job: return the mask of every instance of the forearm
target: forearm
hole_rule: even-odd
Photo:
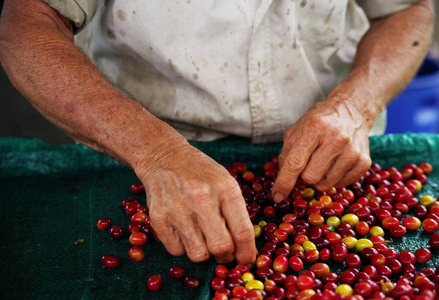
[[[161,142],[174,139],[185,140],[171,128],[153,116],[138,104],[125,96],[112,86],[73,43],[73,36],[56,15],[44,14],[34,17],[32,13],[16,13],[12,8],[2,18],[0,35],[1,39],[0,57],[3,67],[18,90],[49,120],[80,142],[96,150],[104,153],[134,168],[147,157],[152,157]],[[46,5],[38,1],[38,5]]]
[[[375,119],[382,110],[410,81],[415,74],[423,60],[430,44],[433,27],[434,15],[431,0],[421,0],[409,9],[383,19],[372,20],[370,28],[360,43],[358,49],[354,63],[354,68],[350,75],[332,91],[327,101],[348,101],[364,118],[368,126],[372,126]]]

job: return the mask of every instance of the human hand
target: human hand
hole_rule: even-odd
[[[235,258],[239,264],[253,265],[256,258],[256,249],[254,231],[238,183],[225,168],[200,151],[186,143],[177,142],[163,151],[146,167],[137,169],[136,172],[145,187],[152,226],[170,254],[177,256],[186,253],[191,261],[198,262],[207,260],[212,253],[218,263],[229,263]]]
[[[343,187],[356,181],[367,171],[371,164],[368,135],[371,127],[371,121],[362,115],[347,101],[325,101],[314,105],[285,133],[283,148],[279,157],[279,165],[280,171],[272,189],[273,199],[277,202],[281,201],[288,196],[299,176],[309,184],[314,185],[318,190],[325,191],[333,187]]]

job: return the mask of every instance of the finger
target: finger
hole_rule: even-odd
[[[230,193],[223,195],[221,209],[229,230],[233,239],[235,251],[235,257],[239,265],[240,264],[251,266],[255,263],[257,251],[255,241],[254,230],[245,205],[245,201],[241,195],[241,191],[237,188]]]
[[[286,156],[283,166],[281,168],[273,186],[272,191],[273,199],[275,202],[279,202],[285,199],[289,194],[294,186],[298,177],[301,173],[307,164],[310,157],[318,145],[318,139],[312,139],[308,138],[300,138],[291,148],[289,152]]]
[[[234,260],[234,244],[230,233],[226,225],[226,223],[220,211],[220,199],[214,195],[204,192],[206,193],[200,193],[201,197],[196,209],[196,220],[199,227],[203,234],[209,251],[215,258],[218,263],[228,263]],[[221,186],[228,191],[233,189],[237,185],[235,179],[223,182]],[[230,177],[227,173],[225,178]]]
[[[346,150],[343,154],[338,157],[328,171],[325,177],[322,181],[315,185],[315,187],[321,190],[327,190],[333,187],[343,187],[352,183],[360,178],[366,172],[370,165],[370,157],[368,160],[366,156],[362,158],[360,153],[349,150]]]
[[[335,187],[342,187],[347,186],[359,180],[366,172],[370,167],[372,162],[371,163],[371,159],[369,155],[364,155],[363,159],[359,159],[357,163],[351,169],[345,173],[343,177],[340,179],[338,183],[334,184]]]
[[[333,166],[334,170],[331,169],[327,176],[333,176],[334,173],[334,179],[335,183],[332,182],[333,186],[338,187],[342,187],[351,184],[361,178],[370,167],[372,162],[370,157],[369,148],[369,140],[367,134],[363,138],[355,139],[359,142],[354,143],[352,147],[346,149],[340,157],[336,164]],[[336,172],[340,169],[342,169],[340,175]],[[342,167],[344,163],[347,167]]]
[[[341,138],[337,139],[326,139],[315,151],[312,155],[304,170],[302,171],[301,178],[309,184],[323,188],[328,185],[337,183],[341,177],[333,176],[329,176],[329,170],[334,167],[334,165],[339,156],[345,151],[350,142],[350,140],[346,138]],[[351,168],[352,164],[350,161],[346,161],[342,159],[337,163],[335,170],[340,172],[342,174]],[[345,167],[341,169],[343,163],[346,163]]]
[[[151,212],[150,217],[151,215],[151,225],[161,241],[167,250],[170,254],[176,256],[182,256],[185,252],[185,248],[182,242],[178,233],[173,227],[166,217],[162,218],[158,217],[160,218],[153,217],[155,212]]]
[[[285,160],[292,147],[296,141],[295,135],[294,124],[287,132],[284,137],[284,141],[281,152],[278,156],[279,168],[280,169],[282,168]]]
[[[187,255],[190,260],[194,262],[199,262],[207,260],[210,256],[206,243],[204,236],[195,220],[195,216],[187,210],[182,209],[177,210],[180,213],[177,215],[173,215],[172,218],[173,225],[177,231],[184,246]]]
[[[218,208],[216,211],[209,214],[202,214],[197,216],[197,221],[200,228],[204,235],[207,245],[209,252],[214,256],[216,261],[222,264],[231,262],[234,258],[234,244],[225,222]]]
[[[321,182],[323,179],[327,179],[328,170],[330,169],[340,153],[339,153],[327,148],[324,144],[319,146],[316,150],[311,156],[307,164],[301,174],[302,179],[309,184],[314,185]]]
[[[322,177],[317,183],[313,183],[313,186],[318,190],[323,191],[327,191],[336,185],[347,171],[349,171],[353,166],[343,163],[343,158],[338,157],[334,159],[334,160],[330,167],[325,169],[325,173]]]

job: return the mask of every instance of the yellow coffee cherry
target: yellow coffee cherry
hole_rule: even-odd
[[[337,227],[341,222],[339,218],[335,216],[332,216],[327,219],[326,224],[330,226]]]
[[[241,279],[242,279],[244,283],[246,283],[252,280],[256,280],[255,279],[254,275],[250,272],[246,272],[243,274],[242,275]]]
[[[263,229],[267,224],[267,222],[263,220],[262,220],[257,224],[260,225]]]
[[[313,242],[309,241],[304,241],[302,245],[303,248],[305,252],[309,251],[310,250],[314,250],[312,249],[316,250],[317,249],[316,245]]]
[[[248,290],[256,289],[261,290],[265,289],[264,288],[264,284],[259,280],[250,280],[245,284],[245,288]]]
[[[349,213],[343,216],[341,221],[343,224],[347,224],[346,223],[352,226],[352,228],[355,228],[356,225],[359,221],[359,217],[357,215]]]
[[[358,240],[354,237],[346,237],[342,239],[342,243],[343,241],[346,245],[348,249],[352,249],[355,248]]]
[[[428,208],[434,201],[435,203],[435,198],[431,197],[433,196],[427,195],[425,195],[421,197],[419,201],[420,205],[424,206]]]
[[[312,199],[314,197],[314,193],[315,193],[314,189],[310,188],[305,188],[303,191],[303,195],[301,196],[305,199]]]
[[[358,240],[355,246],[358,251],[361,252],[366,248],[370,248],[373,247],[373,242],[368,239],[364,238]]]
[[[260,225],[254,224],[253,227],[255,235],[255,238],[258,238],[262,233],[262,227]]]
[[[379,236],[384,237],[385,232],[384,231],[380,226],[372,226],[374,227],[370,228],[369,233],[372,236]]]
[[[335,289],[335,293],[338,294],[345,296],[349,296],[353,295],[353,290],[351,286],[347,284],[341,284]]]

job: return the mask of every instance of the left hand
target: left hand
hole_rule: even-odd
[[[285,133],[283,148],[279,157],[279,165],[280,171],[272,190],[274,201],[279,202],[289,195],[299,176],[309,184],[311,184],[319,190],[326,191],[333,187],[343,187],[356,181],[367,171],[371,164],[371,159],[369,153],[369,133],[372,122],[363,115],[345,99],[345,95],[336,94],[336,95],[328,97],[327,101],[321,102],[314,105]]]

